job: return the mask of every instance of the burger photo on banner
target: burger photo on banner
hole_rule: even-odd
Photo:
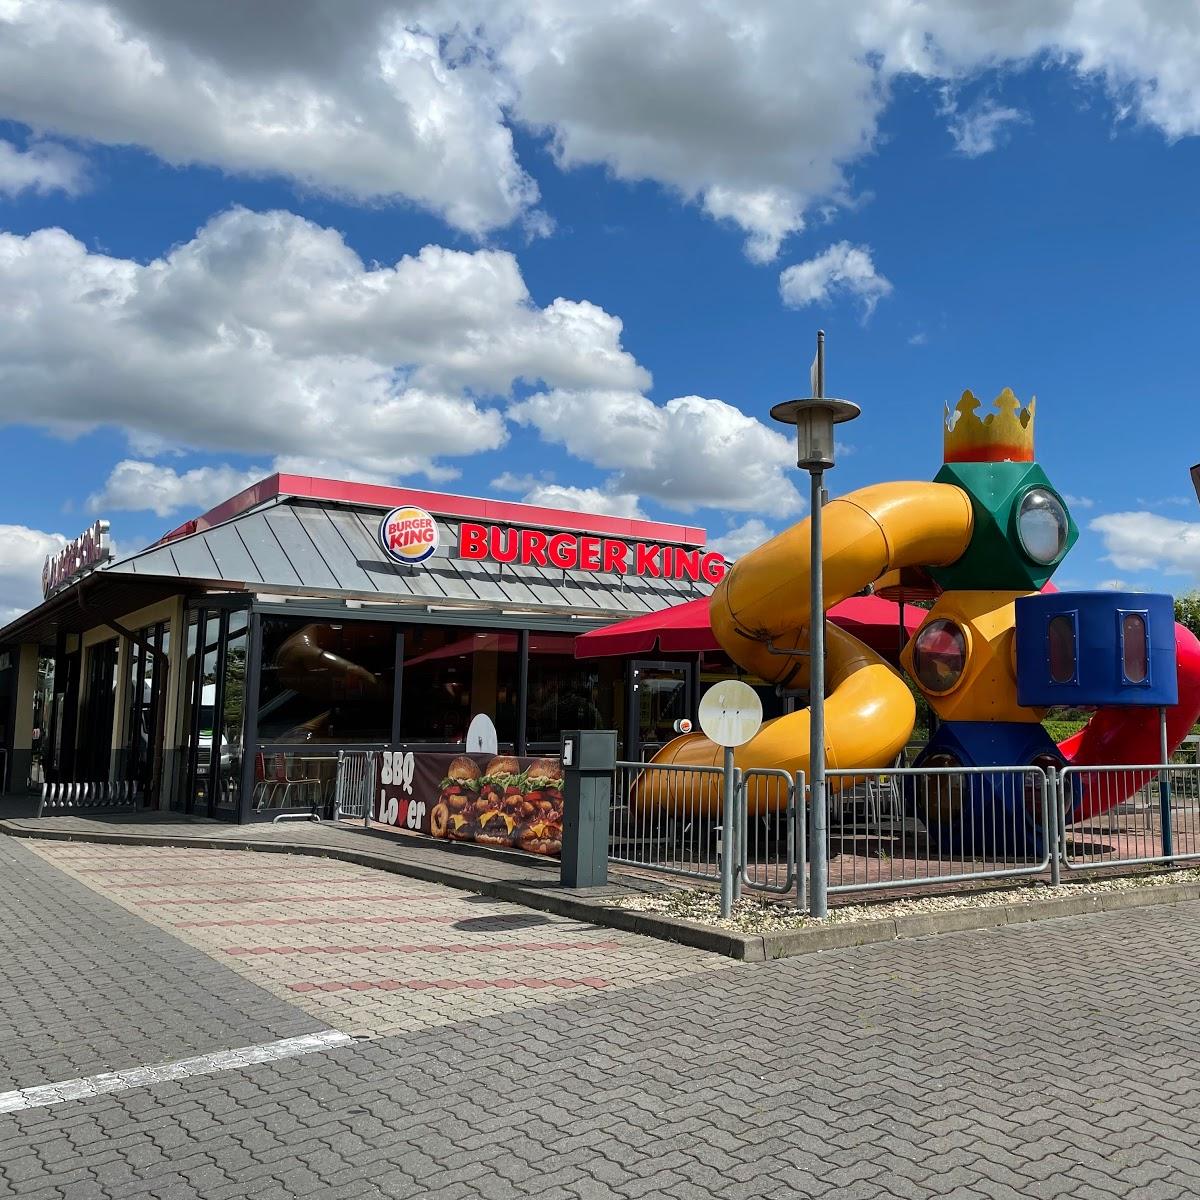
[[[372,815],[384,823],[429,834],[434,837],[473,842],[484,845],[515,848],[542,855],[557,855],[562,851],[563,781],[561,764],[556,757],[520,758],[511,755],[429,754],[414,754],[410,796],[395,785],[381,787]]]

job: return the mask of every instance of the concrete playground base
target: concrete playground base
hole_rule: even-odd
[[[859,945],[1127,909],[1200,900],[1200,882],[1164,883],[1118,891],[1090,890],[1086,881],[1070,885],[1077,894],[1045,900],[1015,899],[1010,903],[855,920],[759,933],[742,933],[709,924],[627,906],[630,899],[666,889],[650,880],[614,873],[607,888],[565,889],[557,881],[557,863],[478,848],[465,852],[463,847],[352,827],[327,825],[254,826],[233,832],[216,822],[193,823],[109,818],[54,817],[0,820],[0,833],[16,837],[126,845],[224,849],[325,857],[496,898],[536,910],[683,944],[747,962],[758,962]],[[1037,884],[1020,888],[1021,895],[1036,895]]]

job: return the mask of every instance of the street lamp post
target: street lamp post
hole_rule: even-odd
[[[824,396],[824,331],[818,331],[811,397],[782,402],[771,408],[772,419],[796,426],[797,465],[810,473],[811,514],[810,519],[810,635],[809,639],[810,679],[810,757],[809,780],[810,812],[810,911],[813,918],[824,919],[828,912],[828,847],[825,769],[824,678],[825,640],[825,607],[823,591],[823,564],[822,519],[824,471],[834,466],[834,425],[855,419],[861,411],[853,402]]]

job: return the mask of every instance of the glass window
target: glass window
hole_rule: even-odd
[[[577,660],[574,655],[575,635],[531,632],[529,636],[529,654],[526,740],[530,743],[558,743],[563,729],[621,729],[619,715],[623,706],[624,678],[624,660],[611,658]]]
[[[264,616],[262,622],[262,651],[258,714],[259,742],[280,744],[386,742],[391,738],[395,680],[396,624],[367,621],[314,621],[301,618]]]
[[[192,753],[190,799],[196,811],[207,811],[210,800],[216,717],[217,674],[220,643],[220,614],[210,610],[199,612],[197,628],[198,643],[195,653],[195,665],[191,669],[196,682],[195,705],[192,717]]]
[[[44,769],[49,743],[49,727],[51,722],[56,686],[55,679],[56,661],[54,656],[40,651],[38,662],[38,681],[33,704],[32,743],[30,784],[41,784],[46,778]]]
[[[787,711],[784,698],[777,693],[775,685],[749,674],[720,650],[700,652],[699,662],[697,703],[711,685],[725,679],[736,678],[750,685],[758,695],[763,707],[764,721],[783,715]]]
[[[1076,643],[1075,620],[1071,615],[1060,614],[1051,618],[1048,627],[1048,651],[1050,679],[1056,683],[1066,683],[1074,680],[1076,673]]]
[[[244,721],[248,615],[244,610],[227,613],[224,650],[221,664],[220,731],[220,752],[215,764],[220,784],[216,797],[217,808],[237,809],[240,791]]]
[[[137,631],[137,636],[146,646],[132,642],[128,644],[129,666],[124,725],[125,766],[127,777],[149,787],[154,781],[155,767],[162,741],[161,719],[165,707],[166,689],[166,664],[163,656],[169,653],[169,632],[164,621]]]
[[[401,741],[464,744],[471,718],[484,713],[494,722],[500,743],[516,742],[519,681],[518,636],[516,632],[433,625],[405,625],[401,717]]]
[[[77,763],[77,776],[80,780],[97,781],[108,779],[112,760],[113,728],[117,697],[118,640],[113,638],[92,646],[86,653],[87,675],[83,714],[81,720],[81,741]]]
[[[1148,675],[1148,642],[1145,617],[1141,614],[1129,613],[1123,616],[1121,630],[1122,641],[1123,671],[1127,682],[1137,684],[1146,682]]]
[[[679,719],[689,717],[689,667],[687,663],[656,665],[635,665],[633,669],[633,717],[640,750],[643,754],[664,744],[674,738],[674,723]]]

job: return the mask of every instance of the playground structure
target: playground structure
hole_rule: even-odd
[[[1054,768],[1158,763],[1179,745],[1200,714],[1200,641],[1174,621],[1171,596],[1123,592],[1059,592],[1049,581],[1079,536],[1067,505],[1034,458],[1034,401],[1024,408],[1007,388],[984,417],[970,391],[945,416],[944,465],[933,482],[895,482],[866,487],[824,506],[824,609],[859,593],[891,587],[899,575],[926,576],[936,600],[900,656],[903,668],[937,717],[937,728],[913,765],[932,770],[973,769],[961,776],[947,775],[936,803],[917,813],[935,842],[958,853],[1042,853],[1044,808],[988,767]],[[714,635],[731,658],[750,674],[787,688],[811,690],[814,680],[808,657],[810,538],[806,519],[739,559],[716,588],[709,610]],[[825,669],[814,676],[825,697],[826,767],[839,773],[830,788],[853,787],[857,773],[894,766],[913,732],[917,707],[908,682],[875,651],[827,621]],[[771,720],[734,755],[738,769],[808,772],[810,712],[806,709]],[[1124,772],[1122,787],[1089,788],[1086,774],[1073,777],[1066,820],[1080,821],[1121,803],[1151,779],[1153,772]],[[653,763],[712,768],[721,761],[721,750],[702,735],[686,734],[664,746]],[[1041,724],[1049,706],[1093,707],[1094,715],[1082,731],[1056,746]],[[671,773],[641,784],[632,800],[644,812],[673,803]],[[711,775],[699,803],[710,818],[720,812],[720,789]],[[771,792],[748,800],[752,817],[772,811]]]

